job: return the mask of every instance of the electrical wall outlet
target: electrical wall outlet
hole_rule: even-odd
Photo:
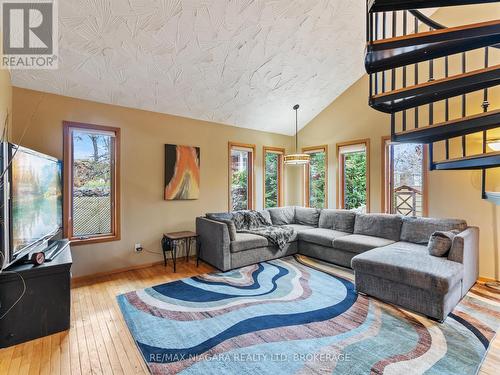
[[[135,252],[142,252],[143,248],[140,243],[136,243],[134,247]]]

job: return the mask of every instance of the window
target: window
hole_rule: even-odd
[[[76,244],[116,240],[120,239],[119,167],[120,129],[102,126],[76,123],[64,122],[64,217],[65,235]]]
[[[228,147],[229,151],[229,207],[230,211],[250,209],[253,209],[253,189],[254,171],[253,167],[254,163],[255,145],[251,145],[235,143],[230,142]]]
[[[427,212],[426,179],[427,181],[426,156],[426,147],[422,144],[411,144],[393,143],[387,138],[383,138],[382,142],[384,159],[383,168],[383,180],[384,186],[382,199],[383,211],[387,213],[401,214],[407,216],[425,216]]]
[[[320,208],[327,208],[327,173],[328,157],[327,146],[317,146],[313,147],[303,148],[302,151],[310,155],[310,163],[305,166],[305,204],[307,207]]]
[[[338,207],[344,209],[355,210],[359,212],[369,212],[369,139],[341,143],[337,144],[338,174],[337,185],[338,183]]]
[[[264,166],[264,208],[269,208],[278,207],[283,205],[283,156],[285,152],[284,148],[264,147],[263,152]]]

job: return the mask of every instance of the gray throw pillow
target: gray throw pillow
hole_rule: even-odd
[[[315,208],[295,207],[295,223],[297,224],[317,227],[319,219],[320,214],[320,210]]]
[[[216,221],[227,220],[232,220],[233,216],[233,214],[229,212],[222,212],[218,213],[207,213],[206,216],[208,219]]]
[[[398,215],[386,214],[357,214],[356,216],[354,228],[354,234],[358,234],[383,238],[395,241],[399,241],[402,222],[402,217]]]
[[[235,241],[236,240],[237,230],[235,224],[232,220],[219,220],[222,222],[226,224],[228,228],[229,236],[231,241]]]
[[[265,210],[258,211],[262,216],[265,220],[268,226],[269,225],[273,225],[272,222],[271,217],[269,211]]]
[[[270,213],[271,220],[273,225],[286,225],[295,223],[295,206],[290,206],[288,207],[270,208],[266,210]]]
[[[322,209],[320,214],[319,221],[319,228],[331,229],[342,232],[353,233],[354,229],[355,221],[356,217],[356,213],[347,210],[327,209]]]
[[[208,219],[220,222],[226,224],[227,228],[228,228],[230,240],[233,241],[236,239],[236,228],[235,224],[232,219],[233,218],[233,214],[228,212],[223,212],[221,213],[207,213],[206,216]]]
[[[430,237],[428,244],[428,250],[430,255],[438,257],[445,257],[448,253],[451,248],[454,237],[458,234],[458,231],[435,231]]]

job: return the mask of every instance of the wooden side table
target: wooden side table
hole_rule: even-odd
[[[176,265],[177,251],[180,244],[183,243],[186,245],[186,261],[188,261],[192,243],[195,239],[198,248],[196,252],[199,252],[199,245],[198,236],[195,232],[187,231],[181,231],[179,232],[173,232],[164,234],[162,240],[162,247],[164,259],[164,265],[167,266],[167,257],[166,253],[170,251],[172,255],[173,265],[174,272],[176,272]]]

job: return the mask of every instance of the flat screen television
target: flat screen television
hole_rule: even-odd
[[[3,168],[6,172],[3,177],[3,218],[2,222],[3,252],[4,257],[3,268],[13,263],[43,245],[48,240],[60,235],[62,231],[62,163],[55,158],[18,145],[3,143]]]

